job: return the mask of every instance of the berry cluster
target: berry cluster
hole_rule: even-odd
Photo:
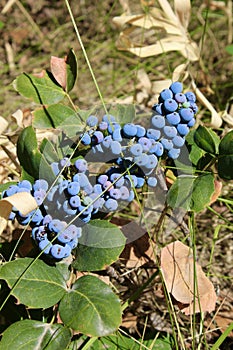
[[[154,188],[157,184],[156,168],[161,157],[175,159],[179,157],[181,147],[185,144],[185,137],[195,122],[195,116],[197,109],[195,93],[189,92],[182,94],[182,84],[174,81],[168,89],[164,89],[160,94],[158,103],[152,107],[153,112],[149,128],[134,123],[119,124],[112,115],[104,115],[100,122],[96,116],[92,115],[87,118],[85,132],[79,136],[82,150],[86,154],[85,159],[81,157],[72,161],[66,157],[57,162],[50,164],[56,177],[56,183],[49,188],[47,181],[42,179],[38,180],[32,185],[26,179],[10,187],[2,195],[6,197],[19,192],[30,192],[34,197],[38,205],[37,209],[25,216],[18,211],[13,210],[10,215],[10,219],[16,218],[20,224],[25,225],[29,223],[32,227],[32,238],[43,253],[57,260],[67,257],[71,254],[71,250],[77,247],[78,239],[82,233],[82,226],[93,218],[100,212],[113,212],[122,208],[134,199],[136,191],[146,185]],[[100,161],[112,164],[108,169],[96,176],[91,176],[88,167],[88,162],[96,162]]]

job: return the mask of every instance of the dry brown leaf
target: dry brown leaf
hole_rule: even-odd
[[[66,70],[66,61],[64,58],[60,58],[55,56],[51,56],[50,63],[51,71],[53,75],[56,80],[61,86],[65,91],[66,87],[66,83],[67,85],[66,79],[67,75]]]
[[[218,198],[220,196],[222,189],[222,182],[217,180],[214,180],[214,184],[215,190],[211,197],[211,199],[209,205],[213,204]]]
[[[217,298],[213,285],[205,275],[200,265],[194,261],[192,250],[181,242],[176,241],[164,247],[161,252],[161,268],[167,289],[180,304],[179,305],[181,311],[188,315],[199,312],[214,311]],[[194,297],[194,277],[196,281],[196,292]],[[194,275],[194,271],[196,271],[196,278]]]
[[[189,23],[191,10],[191,5],[190,0],[175,0],[174,3],[175,12],[182,26],[187,29]]]
[[[5,118],[4,118],[0,116],[0,135],[5,131],[8,126],[8,123]]]
[[[24,118],[24,114],[22,110],[18,109],[17,111],[12,114],[12,118],[15,119],[16,122],[19,128],[24,128],[23,120]]]
[[[22,193],[17,193],[9,197],[1,199],[0,202],[0,234],[2,233],[5,228],[6,227],[9,215],[13,207],[17,208],[20,212],[24,215],[28,214],[31,211],[37,208],[37,204],[33,196],[29,193],[25,192],[20,192]]]

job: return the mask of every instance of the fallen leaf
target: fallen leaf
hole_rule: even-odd
[[[5,118],[4,118],[0,116],[0,135],[5,131],[8,126],[8,123]]]
[[[222,189],[222,182],[217,180],[214,180],[214,186],[215,190],[211,197],[211,199],[209,205],[213,204],[218,198],[220,196]]]
[[[181,242],[176,241],[164,247],[161,252],[161,268],[166,286],[167,289],[177,301],[181,311],[187,315],[191,315],[198,312],[212,312],[215,308],[217,297],[213,285],[205,275],[200,265],[194,261],[192,250]],[[195,289],[195,295],[193,294]]]
[[[26,215],[33,210],[37,208],[37,204],[34,197],[29,193],[25,192],[21,192],[0,200],[0,234],[2,233],[5,228],[6,227],[10,212],[11,212],[13,207],[14,207],[18,210],[24,215]]]

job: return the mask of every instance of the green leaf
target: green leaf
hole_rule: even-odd
[[[120,124],[130,123],[130,122],[134,121],[134,120],[136,116],[135,105],[131,104],[125,105],[121,104],[117,104],[112,106],[108,110],[109,114],[113,115]]]
[[[199,125],[194,134],[194,141],[196,142],[197,146],[204,150],[204,151],[208,152],[212,154],[217,154],[218,152],[218,148],[220,141],[220,140],[216,133],[214,132],[210,129],[203,126]]]
[[[55,148],[53,144],[50,140],[46,139],[43,139],[40,145],[40,151],[43,155],[47,162],[50,164],[53,162],[57,162],[59,159],[58,155]]]
[[[67,92],[71,91],[75,83],[77,76],[77,59],[73,49],[70,49],[66,59],[66,71],[67,79],[66,90]]]
[[[229,54],[233,55],[233,44],[229,44],[231,45],[227,45],[225,48],[225,49]]]
[[[170,350],[172,349],[171,345],[168,340],[164,339],[160,339],[160,338],[155,341],[152,339],[144,340],[139,338],[137,343],[132,338],[124,336],[119,333],[117,334],[105,337],[102,337],[95,341],[89,348],[91,350],[102,350],[106,349],[111,350],[141,350],[145,348],[146,349],[157,350]]]
[[[75,262],[74,260],[73,266],[77,269],[81,271],[94,271],[103,269],[106,265],[110,265],[112,263],[117,260],[125,245],[126,240],[120,229],[115,225],[105,220],[92,220],[91,222],[83,227],[83,231],[82,236],[79,240],[79,244],[77,250],[77,258]]]
[[[168,193],[167,201],[169,205],[173,208],[181,207],[189,211],[193,211],[198,212],[202,210],[209,204],[211,197],[215,190],[214,185],[214,176],[211,174],[204,174],[199,176],[193,177],[195,176],[182,176],[178,177],[171,187]]]
[[[47,308],[57,303],[63,296],[66,292],[66,285],[62,276],[56,268],[46,265],[42,260],[34,260],[30,258],[24,258],[22,259],[18,259],[4,264],[1,269],[1,279],[4,279],[12,290],[11,294],[15,296],[19,301],[21,303],[31,308]]]
[[[113,292],[110,287],[96,277],[90,275],[79,278],[75,283],[70,291],[62,299],[59,306],[59,310],[60,316],[65,325],[77,331],[90,336],[102,336],[110,334],[117,330],[121,322],[121,312],[120,301]]]
[[[48,182],[52,182],[54,179],[54,175],[51,168],[43,156],[38,149],[38,146],[35,132],[32,126],[29,126],[22,130],[21,134],[19,136],[17,143],[17,155],[21,165],[27,173],[35,179],[42,178],[46,179]]]
[[[14,349],[27,350],[43,349],[50,350],[61,350],[66,349],[71,339],[71,332],[68,328],[58,324],[53,324],[45,323],[33,320],[28,320],[26,319],[15,323],[10,326],[4,331],[0,345],[0,350],[10,350]]]
[[[63,100],[66,94],[60,86],[55,83],[48,72],[44,71],[38,76],[24,73],[18,76],[15,80],[13,84],[15,90],[25,97],[32,99],[36,103],[43,104],[41,105],[53,104],[57,103],[62,100]]]
[[[228,180],[232,180],[233,178],[233,130],[232,130],[224,136],[224,137],[221,141],[219,147],[219,155],[217,169],[218,167],[218,173],[221,178]]]
[[[189,158],[193,165],[197,165],[197,164],[199,160],[204,154],[205,153],[202,149],[198,147],[194,140],[194,135],[195,131],[194,130],[190,130],[190,131],[186,137],[186,141],[188,145],[189,149],[190,147],[189,154]]]
[[[33,124],[34,127],[39,129],[50,128],[56,128],[63,131],[66,135],[70,137],[74,137],[78,132],[83,130],[84,126],[85,126],[78,115],[74,110],[67,106],[60,104],[54,104],[42,109],[38,109],[32,114],[34,115]]]

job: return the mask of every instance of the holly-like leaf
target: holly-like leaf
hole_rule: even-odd
[[[59,324],[53,324],[45,323],[34,320],[26,320],[28,319],[16,322],[10,326],[4,331],[0,345],[0,350],[10,350],[14,349],[29,350],[41,349],[54,350],[66,350],[71,338],[71,333],[70,329]]]
[[[59,306],[60,317],[66,326],[84,334],[92,336],[102,336],[110,334],[117,330],[121,322],[121,312],[120,301],[113,292],[110,287],[96,277],[90,275],[79,278],[74,284],[72,288],[62,299]]]
[[[121,231],[117,226],[112,224],[105,220],[92,220],[90,224],[83,226],[83,232],[82,236],[79,240],[79,243],[77,251],[77,257],[73,264],[75,268],[81,271],[94,271],[103,269],[106,265],[110,265],[112,263],[117,260],[124,247],[126,241],[124,236]]]
[[[211,202],[211,197],[215,191],[214,182],[214,176],[210,173],[197,176],[179,176],[173,184],[170,189],[168,193],[167,200],[168,204],[173,208],[181,207],[188,211],[192,210],[193,211],[198,212],[205,208]]]
[[[228,180],[232,180],[233,178],[233,130],[232,130],[224,136],[220,143],[219,148],[218,169],[219,176],[224,179]]]
[[[33,126],[38,129],[51,128],[56,128],[63,131],[67,136],[71,137],[75,136],[78,132],[83,130],[84,126],[77,112],[67,106],[60,104],[54,104],[45,108],[37,109],[33,114],[34,117],[33,122]]]
[[[43,105],[52,104],[58,103],[59,101],[63,100],[66,94],[60,86],[56,84],[49,73],[43,70],[41,74],[36,76],[31,74],[24,73],[18,76],[15,80],[13,84],[14,88],[23,96],[31,99],[35,102]]]
[[[54,175],[51,168],[45,159],[45,158],[38,149],[38,145],[35,132],[32,126],[24,128],[19,136],[17,143],[17,155],[21,165],[29,175],[36,179],[43,178],[50,182],[54,180]]]
[[[212,154],[217,154],[218,152],[218,148],[220,141],[220,140],[216,133],[215,134],[212,130],[201,125],[199,125],[194,134],[194,140],[198,146],[199,147],[205,151],[208,152]]]
[[[15,296],[19,301],[21,303],[31,308],[47,308],[52,306],[60,300],[66,292],[66,284],[62,276],[56,268],[46,265],[43,261],[39,260],[34,261],[32,258],[24,258],[22,259],[18,259],[4,264],[1,269],[1,279],[4,279],[12,290],[11,294]]]

